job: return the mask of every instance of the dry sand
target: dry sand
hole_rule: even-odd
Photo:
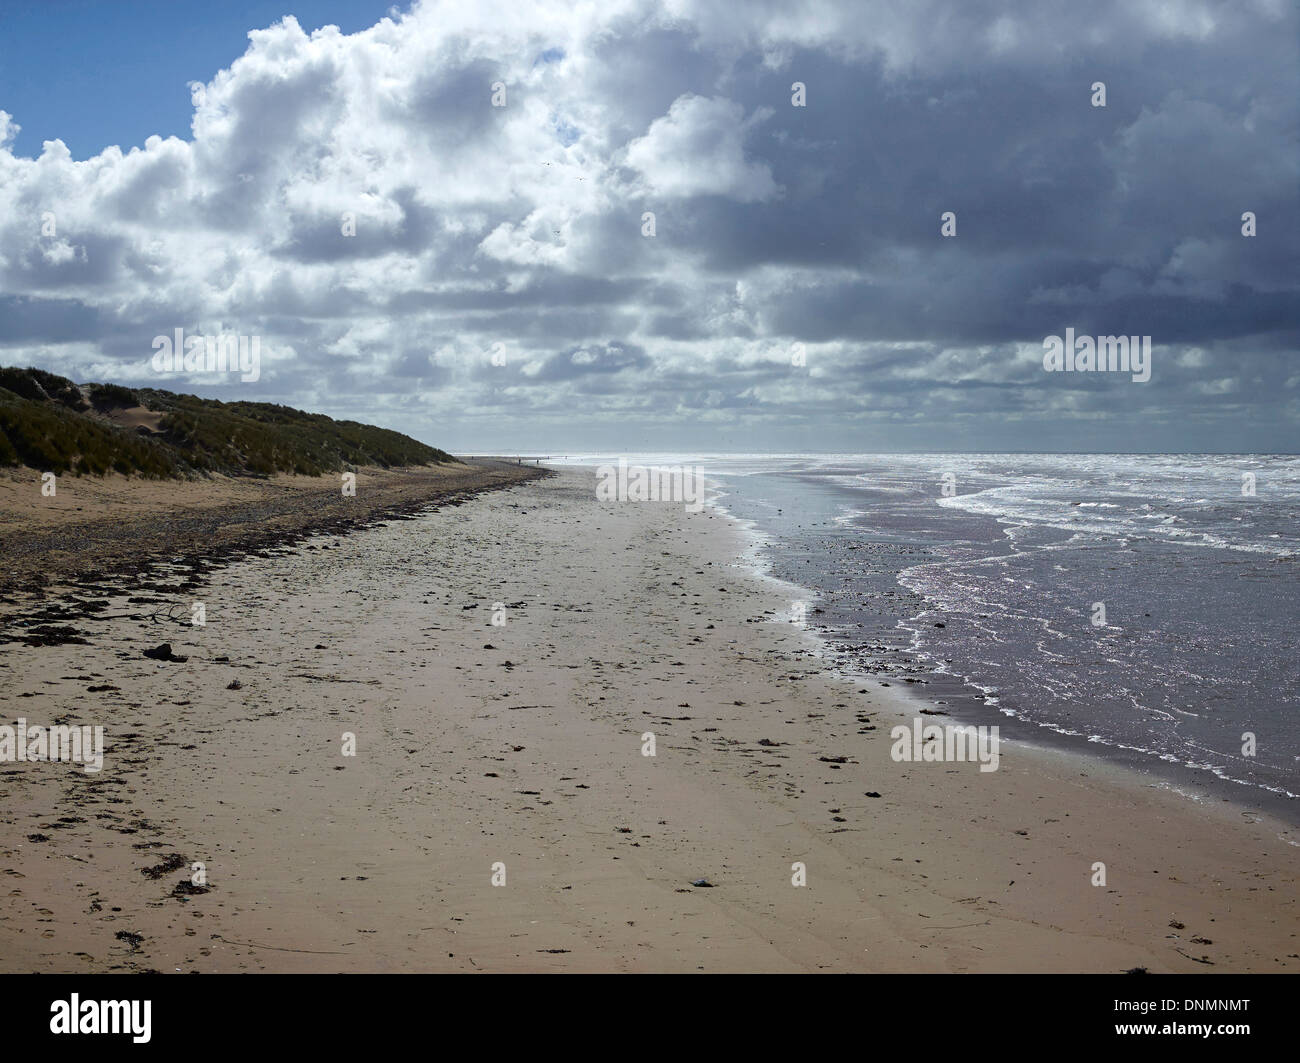
[[[42,474],[32,469],[0,469],[0,590],[14,592],[39,587],[53,578],[109,568],[132,573],[152,558],[188,555],[210,559],[234,549],[249,551],[309,529],[363,526],[377,515],[409,511],[429,499],[478,490],[534,475],[535,470],[488,461],[405,468],[359,467],[351,494],[344,494],[341,476],[279,475],[263,479],[215,476],[189,481],[153,480],[115,475],[103,477],[57,477],[52,495],[43,491]]]
[[[570,471],[386,526],[325,537],[216,570],[181,594],[124,585],[98,618],[80,621],[91,644],[0,649],[0,718],[103,724],[107,731],[104,771],[50,763],[0,764],[0,971],[1125,971],[1298,971],[1295,838],[1282,824],[1226,806],[1204,807],[1094,762],[1004,743],[999,771],[982,773],[975,764],[893,762],[888,729],[918,707],[893,692],[824,675],[807,633],[775,619],[798,593],[756,576],[738,560],[742,534],[728,519],[667,504],[596,503],[590,474]],[[205,863],[209,892],[175,896],[187,872],[142,875],[170,854]],[[189,662],[156,662],[140,652],[165,640]],[[191,599],[206,603],[205,627],[162,619],[188,615]],[[791,885],[793,863],[806,864],[807,886]],[[1092,886],[1094,862],[1105,863],[1108,886]],[[344,732],[356,734],[356,757],[341,755]],[[656,735],[657,756],[642,756],[644,732]],[[505,864],[506,885],[492,886],[493,864]]]

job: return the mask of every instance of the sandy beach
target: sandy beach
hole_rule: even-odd
[[[800,592],[754,572],[742,529],[713,510],[690,514],[679,504],[597,502],[591,471],[568,471],[355,530],[275,546],[169,583],[165,565],[141,587],[131,577],[50,591],[43,608],[62,602],[85,644],[5,645],[0,654],[0,723],[103,725],[104,769],[41,762],[0,764],[0,972],[726,971],[1019,972],[1294,972],[1300,968],[1295,831],[1229,804],[1199,804],[1102,763],[1004,742],[996,772],[972,763],[896,763],[889,728],[914,719],[923,703],[891,690],[826,674],[813,636],[784,619]],[[183,662],[142,655],[165,641]],[[193,603],[203,603],[206,623],[191,624]]]

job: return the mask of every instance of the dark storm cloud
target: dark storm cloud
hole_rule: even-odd
[[[64,343],[94,338],[98,334],[99,314],[97,310],[72,299],[36,299],[27,297],[0,295],[0,343],[11,347],[18,344],[47,343]]]

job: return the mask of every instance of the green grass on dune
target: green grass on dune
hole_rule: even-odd
[[[116,472],[155,478],[185,477],[208,473],[261,476],[283,473],[318,475],[358,465],[393,467],[452,462],[452,456],[394,431],[266,403],[224,402],[152,389],[129,389],[116,385],[87,384],[88,399],[72,381],[35,369],[0,368],[0,467],[21,465],[60,474],[95,475]],[[157,435],[115,425],[98,414],[104,411],[138,406],[163,414]]]

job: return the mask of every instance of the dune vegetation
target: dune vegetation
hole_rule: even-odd
[[[279,473],[319,475],[365,464],[388,468],[454,462],[453,456],[395,431],[267,403],[226,402],[149,388],[132,389],[113,384],[80,384],[38,369],[0,368],[0,466],[25,466],[58,474],[103,475],[113,472],[152,478],[191,477],[209,474],[264,477]]]

